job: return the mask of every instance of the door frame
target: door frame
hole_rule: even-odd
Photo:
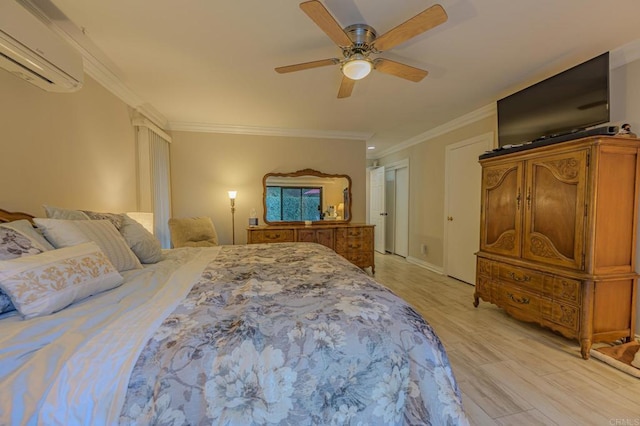
[[[483,134],[454,143],[450,144],[445,147],[445,176],[444,201],[443,222],[444,230],[443,253],[443,271],[444,275],[448,275],[448,258],[449,234],[447,221],[447,217],[449,205],[450,191],[450,181],[449,174],[452,168],[451,163],[451,157],[450,152],[456,149],[469,145],[484,143],[487,151],[493,150],[494,144],[494,132],[488,132]],[[480,222],[480,216],[476,219]],[[483,176],[478,176],[480,180]]]
[[[370,183],[369,212],[369,222],[377,227],[374,230],[374,250],[382,254],[386,254],[385,249],[385,226],[386,222],[383,218],[380,224],[380,216],[384,216],[384,210],[386,207],[385,201],[386,191],[385,187],[386,183],[386,170],[385,166],[377,166],[369,170]],[[371,175],[381,173],[382,190],[377,193],[375,193],[378,188],[375,181]],[[381,198],[381,204],[379,213],[374,207],[373,209],[374,202],[379,200]],[[375,216],[374,212],[378,212]]]

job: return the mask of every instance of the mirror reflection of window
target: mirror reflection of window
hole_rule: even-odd
[[[300,187],[278,186],[267,186],[266,191],[267,221],[303,221],[307,220],[316,221],[320,220],[322,207],[322,187]]]

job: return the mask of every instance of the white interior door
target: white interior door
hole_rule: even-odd
[[[370,183],[371,187],[370,206],[370,222],[375,225],[374,249],[379,252],[385,254],[385,239],[386,234],[385,227],[385,167],[379,167],[370,171]]]
[[[402,256],[406,258],[408,254],[409,216],[409,174],[408,167],[403,167],[396,170],[395,179],[396,188],[395,193],[395,245],[394,243],[395,254]]]
[[[395,228],[396,214],[395,216],[396,206],[396,170],[386,170],[385,175],[385,214],[386,212],[385,221],[385,230],[386,234],[385,239],[385,251],[388,253],[395,253],[396,230]]]
[[[479,155],[492,148],[493,132],[485,135],[448,146],[446,150],[445,217],[445,274],[471,284],[475,284],[476,266],[475,254],[479,248],[480,218],[481,168],[478,162]]]

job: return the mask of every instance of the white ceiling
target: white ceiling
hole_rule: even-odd
[[[441,0],[449,18],[447,22],[381,55],[429,71],[429,75],[418,84],[375,71],[356,85],[351,98],[336,99],[341,77],[339,65],[277,75],[275,67],[341,56],[341,52],[298,6],[300,0],[27,0],[42,9],[52,22],[68,34],[110,72],[110,78],[134,94],[138,103],[158,112],[170,128],[231,129],[235,132],[310,135],[365,139],[377,149],[368,153],[372,158],[454,119],[488,105],[510,93],[595,56],[640,39],[640,0]],[[436,3],[432,0],[322,0],[325,6],[342,26],[364,22],[381,34]]]

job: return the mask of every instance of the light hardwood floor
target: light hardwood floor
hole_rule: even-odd
[[[415,307],[434,328],[445,346],[454,372],[462,392],[464,406],[472,425],[610,425],[617,426],[640,425],[640,379],[622,373],[595,359],[582,360],[577,341],[568,340],[544,328],[514,320],[494,305],[482,301],[477,309],[473,307],[473,286],[458,281],[409,263],[397,256],[376,254],[376,280],[384,284]]]

